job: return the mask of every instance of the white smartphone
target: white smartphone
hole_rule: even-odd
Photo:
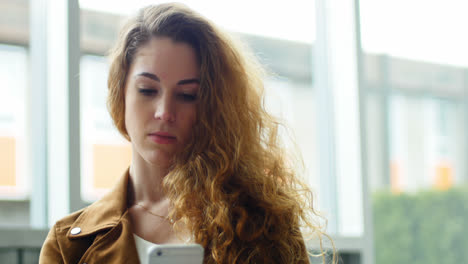
[[[154,245],[148,249],[148,264],[178,264],[182,263],[187,264],[202,264],[203,262],[204,250],[202,246],[198,244],[164,244],[160,245]]]

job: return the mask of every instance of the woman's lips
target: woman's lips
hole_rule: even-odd
[[[159,132],[155,133],[149,134],[150,139],[154,142],[158,143],[159,144],[174,144],[176,141],[176,137],[171,135],[171,134],[163,132]]]

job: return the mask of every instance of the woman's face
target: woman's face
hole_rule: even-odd
[[[138,49],[135,55],[129,71],[125,87],[125,125],[132,144],[134,158],[140,158],[149,163],[165,167],[169,167],[175,154],[183,149],[190,139],[193,127],[196,120],[196,105],[198,101],[197,95],[200,81],[199,72],[199,67],[194,49],[186,43],[176,42],[166,37],[153,37],[148,43]]]

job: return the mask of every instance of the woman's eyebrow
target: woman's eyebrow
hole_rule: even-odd
[[[136,75],[136,77],[141,76],[148,78],[149,78],[158,82],[160,82],[160,80],[158,76],[152,73],[146,72],[141,72]],[[200,84],[200,80],[197,78],[193,78],[189,79],[183,79],[177,82],[177,85],[183,85],[195,83],[196,84]]]
[[[142,72],[138,74],[137,73],[136,77],[141,76],[149,78],[158,82],[160,82],[160,81],[159,77],[154,74],[146,72]]]

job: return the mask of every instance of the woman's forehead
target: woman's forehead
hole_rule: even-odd
[[[175,42],[169,38],[161,38],[152,38],[149,42],[138,49],[133,60],[130,70],[131,75],[136,75],[142,72],[146,72],[151,73],[162,78],[166,77],[189,78],[198,78],[199,76],[200,68],[197,62],[195,51],[190,45],[182,42]]]

